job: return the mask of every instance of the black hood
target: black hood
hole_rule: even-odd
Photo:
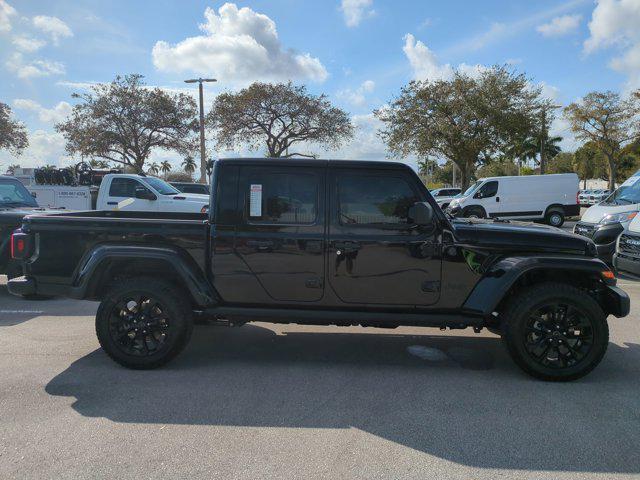
[[[535,252],[566,253],[595,256],[595,246],[590,239],[550,226],[527,222],[521,222],[472,219],[454,219],[452,224],[458,242],[490,249],[497,249],[503,252]]]

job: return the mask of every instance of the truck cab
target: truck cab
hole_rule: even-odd
[[[106,174],[101,183],[96,204],[96,210],[120,210],[129,211],[203,213],[208,208],[209,196],[182,192],[160,178],[133,174]]]

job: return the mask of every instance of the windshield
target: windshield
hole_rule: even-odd
[[[458,197],[465,197],[470,195],[484,182],[481,180],[476,182],[476,183],[472,185],[463,193],[456,195]]]
[[[38,205],[27,189],[19,181],[11,179],[0,179],[0,207],[15,207],[22,206],[37,207]]]
[[[608,205],[623,205],[636,204],[640,203],[640,177],[631,177],[620,187],[607,197],[601,204]]]
[[[159,193],[162,195],[175,195],[181,192],[166,182],[158,178],[152,177],[148,177],[143,180]]]

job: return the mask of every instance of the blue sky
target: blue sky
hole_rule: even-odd
[[[207,1],[158,0],[154,1],[24,0],[0,0],[0,97],[28,127],[32,145],[19,160],[23,165],[72,163],[64,154],[64,140],[53,131],[53,123],[64,117],[73,103],[71,92],[85,90],[90,83],[110,81],[117,74],[142,73],[148,84],[177,90],[193,91],[180,80],[197,75],[216,76],[220,83],[206,88],[208,105],[219,90],[235,90],[256,80],[306,83],[313,92],[323,92],[352,115],[358,130],[355,140],[331,156],[353,158],[384,158],[386,151],[375,134],[378,125],[371,112],[387,103],[411,79],[447,78],[456,67],[473,73],[489,65],[508,63],[531,78],[532,83],[543,85],[545,94],[564,105],[592,90],[610,89],[624,93],[640,85],[640,0],[564,0],[511,1],[327,0],[319,1],[271,0],[230,3]],[[565,137],[564,147],[570,149],[576,145],[561,118],[552,128]],[[173,154],[158,152],[153,158],[179,161]],[[14,161],[7,153],[0,153],[0,167]]]

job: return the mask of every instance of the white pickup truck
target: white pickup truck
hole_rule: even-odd
[[[95,210],[151,211],[193,213],[204,213],[208,210],[209,199],[208,195],[183,193],[165,181],[156,177],[131,174],[108,174],[102,180],[98,193]]]
[[[92,186],[43,185],[27,184],[26,187],[35,199],[39,206],[45,208],[61,208],[69,210],[93,210],[153,211],[164,212],[189,213],[204,213],[208,207],[209,195],[184,193],[163,180],[155,177],[133,174],[107,174],[103,178],[99,188]]]

